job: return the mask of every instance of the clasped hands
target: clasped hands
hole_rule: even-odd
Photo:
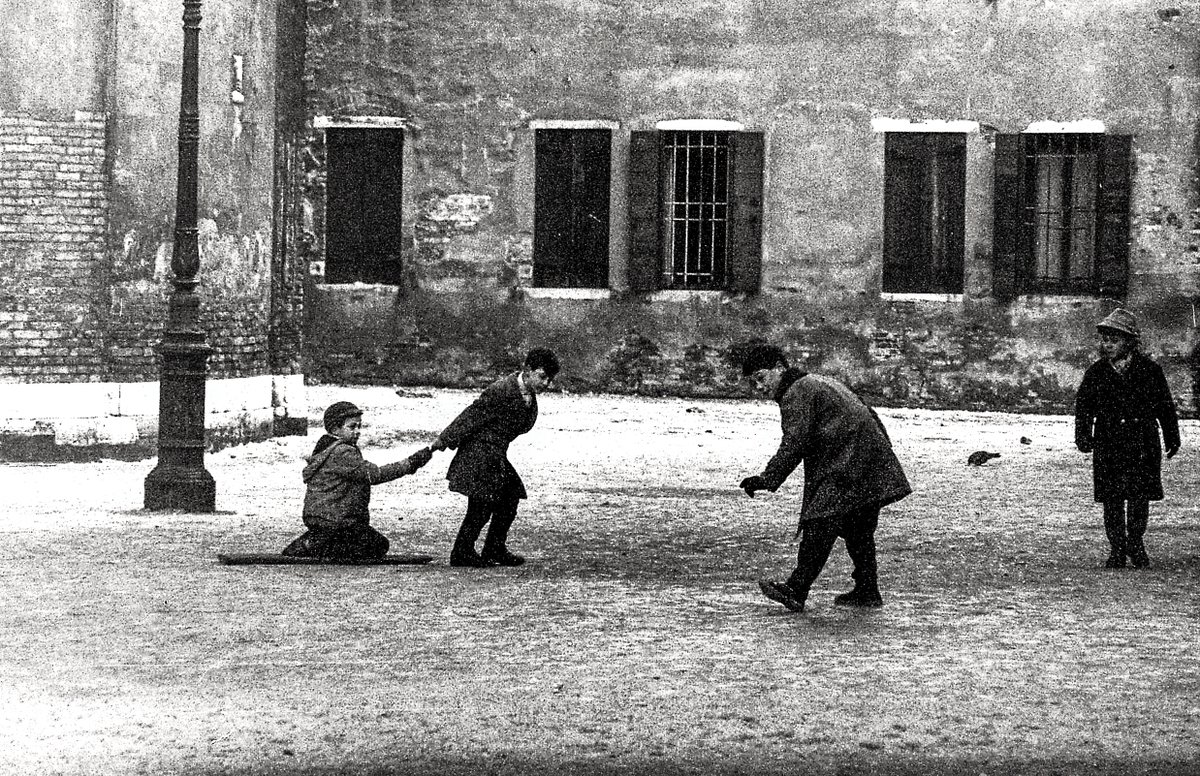
[[[414,472],[428,463],[432,457],[432,451],[428,446],[415,452],[408,457],[407,461]]]
[[[439,438],[428,446],[420,449],[407,458],[408,463],[414,472],[428,463],[431,459],[434,453],[448,448]]]

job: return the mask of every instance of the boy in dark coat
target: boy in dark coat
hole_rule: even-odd
[[[1102,357],[1085,371],[1075,402],[1075,442],[1080,452],[1093,453],[1094,500],[1103,504],[1103,515],[1110,551],[1105,567],[1124,568],[1127,556],[1135,567],[1143,568],[1151,565],[1142,540],[1148,524],[1149,501],[1162,499],[1160,426],[1168,460],[1178,452],[1181,444],[1176,406],[1161,368],[1139,351],[1140,335],[1135,315],[1118,307],[1097,325]]]
[[[507,457],[508,446],[517,437],[533,429],[538,413],[537,394],[548,387],[560,370],[559,360],[550,349],[536,348],[528,352],[521,370],[494,382],[443,431],[431,446],[433,450],[457,449],[447,472],[449,489],[468,496],[467,511],[450,554],[450,565],[463,567],[516,566],[524,563],[524,558],[507,550],[507,536],[518,509],[519,501],[528,497],[522,481]],[[482,553],[476,552],[475,545],[482,528],[490,522]]]
[[[802,460],[805,464],[803,502],[797,532],[800,536],[796,568],[786,582],[759,580],[760,590],[768,598],[794,611],[803,611],[810,587],[821,571],[838,537],[842,537],[854,565],[854,589],[835,598],[837,605],[871,607],[883,605],[878,585],[874,536],[881,507],[906,497],[912,491],[878,415],[846,386],[833,379],[790,368],[780,348],[763,344],[752,346],[741,357],[743,375],[757,375],[764,389],[779,403],[783,433],[780,447],[761,474],[745,478],[740,486],[751,498],[758,490],[776,491]]]
[[[370,487],[414,473],[430,460],[432,453],[425,447],[407,458],[381,467],[363,459],[357,445],[360,438],[362,411],[351,402],[341,401],[333,404],[325,411],[323,421],[326,432],[318,441],[303,473],[306,489],[303,511],[303,521],[308,530],[288,545],[282,552],[284,556],[347,559],[371,559],[386,556],[389,540],[369,525]]]

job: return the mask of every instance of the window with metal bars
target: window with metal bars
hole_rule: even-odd
[[[995,135],[995,174],[993,190],[993,295],[1004,300],[1019,294],[1085,294],[1119,298],[1126,294],[1129,276],[1131,191],[1134,172],[1133,136],[1101,133],[1025,133]]]
[[[663,286],[669,288],[722,288],[725,281],[727,234],[730,201],[729,132],[671,131],[664,133],[663,142],[667,157],[667,178],[665,182],[664,235],[666,242],[664,253]]]
[[[1026,199],[1024,221],[1031,242],[1028,275],[1036,284],[1047,286],[1077,287],[1090,285],[1095,272],[1095,261],[1099,159],[1099,143],[1096,134],[1032,134],[1025,137],[1026,175]]]
[[[630,133],[628,182],[629,260],[627,275],[630,290],[638,294],[662,289],[715,290],[739,293],[758,293],[762,277],[762,231],[764,184],[765,135],[758,131],[717,131],[637,130]]]

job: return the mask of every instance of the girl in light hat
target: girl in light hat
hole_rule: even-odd
[[[1135,315],[1119,307],[1097,324],[1101,358],[1086,371],[1078,391],[1075,406],[1075,441],[1080,452],[1093,453],[1094,500],[1103,504],[1104,523],[1111,550],[1105,566],[1109,568],[1124,568],[1127,556],[1135,567],[1143,568],[1151,565],[1142,540],[1148,524],[1149,501],[1164,499],[1161,475],[1162,446],[1170,460],[1180,449],[1179,425],[1175,404],[1161,367],[1139,351],[1140,335]]]

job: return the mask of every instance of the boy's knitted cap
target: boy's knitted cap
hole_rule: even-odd
[[[331,405],[325,410],[323,418],[323,424],[326,430],[331,432],[342,425],[346,419],[358,416],[362,416],[363,412],[353,403],[346,401],[338,401]]]

